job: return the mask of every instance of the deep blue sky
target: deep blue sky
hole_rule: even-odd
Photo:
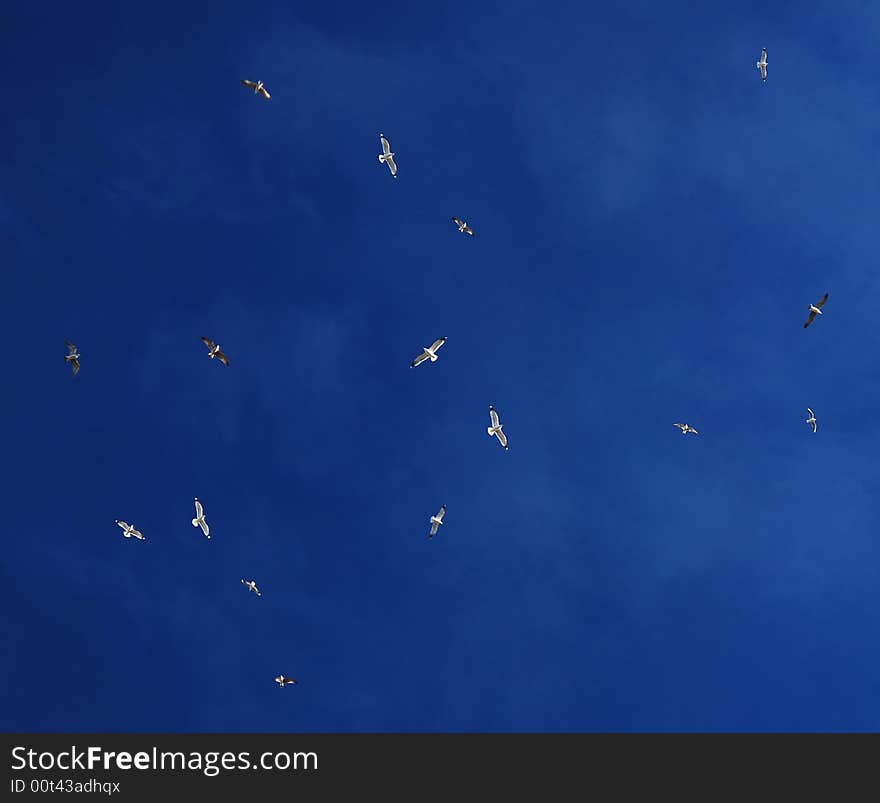
[[[5,7],[2,40],[5,105],[0,133],[0,234],[3,354],[0,583],[5,628],[0,665],[0,720],[7,731],[514,731],[880,730],[880,515],[878,305],[880,102],[876,40],[880,11],[871,3],[661,3],[294,4],[268,1],[259,5],[163,3]],[[511,442],[508,453],[486,434],[489,404],[498,407]],[[380,130],[389,137],[400,167],[397,181],[378,160]],[[408,367],[422,346],[447,335],[438,363]],[[209,360],[200,335],[214,337],[231,357],[231,368]],[[194,495],[203,500],[213,539],[191,527]],[[63,359],[67,337],[80,347],[83,368],[75,379]],[[807,306],[828,291],[825,315],[804,331]],[[429,518],[444,503],[449,509],[439,537],[428,540]],[[123,539],[115,518],[138,525],[148,540]],[[256,98],[239,79],[263,79],[273,99]],[[768,47],[768,82],[754,67],[762,46]],[[474,225],[473,239],[457,233],[452,214]],[[298,678],[301,685],[278,689],[277,673]],[[241,586],[241,577],[257,579],[261,599]],[[818,434],[805,423],[807,405],[817,412]],[[701,430],[682,437],[676,420]]]

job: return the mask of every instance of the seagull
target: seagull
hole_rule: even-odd
[[[431,362],[436,362],[438,358],[436,352],[446,341],[447,337],[442,337],[442,338],[435,340],[431,347],[423,348],[423,352],[414,359],[410,365],[414,368],[429,358]]]
[[[813,321],[816,315],[822,315],[821,308],[830,296],[827,292],[820,301],[818,301],[815,305],[811,304],[809,308],[810,312],[808,319],[804,324],[804,328],[807,328]]]
[[[254,592],[257,596],[261,596],[261,593],[256,584],[254,580],[247,581],[241,578],[241,582],[247,586],[250,591]]]
[[[690,432],[695,434],[699,434],[697,430],[689,425],[685,423],[675,423],[674,426],[680,428],[684,436]]]
[[[397,178],[397,167],[393,157],[394,157],[394,153],[390,150],[390,145],[384,134],[380,133],[379,135],[383,150],[383,153],[378,156],[379,162],[387,164],[393,177]]]
[[[145,536],[138,530],[134,527],[121,520],[115,520],[118,526],[123,529],[123,533],[126,538],[134,537],[140,540],[145,540]]]
[[[206,521],[202,504],[196,497],[195,499],[196,517],[191,520],[191,522],[194,527],[200,527],[207,538],[210,538],[210,528]]]
[[[457,225],[460,232],[473,236],[474,232],[472,228],[468,226],[468,224],[462,220],[456,217],[452,217],[452,219]]]
[[[429,536],[431,539],[437,532],[439,527],[443,522],[442,520],[446,511],[446,507],[444,504],[436,515],[429,518],[432,525]]]
[[[762,80],[766,82],[767,76],[767,52],[766,48],[762,48],[761,59],[757,63],[757,67],[761,72]]]
[[[270,93],[266,90],[262,81],[253,81],[242,79],[241,83],[246,86],[254,89],[255,94],[259,93],[266,99],[270,99],[271,97]]]
[[[507,437],[503,431],[503,425],[500,423],[498,414],[494,407],[490,405],[489,410],[491,422],[491,426],[486,429],[489,436],[497,436],[501,444],[505,450],[508,449],[508,441]]]
[[[275,680],[279,685],[279,687],[283,687],[290,684],[297,684],[298,682],[297,680],[290,678],[285,678],[282,673]]]
[[[79,358],[80,356],[76,346],[67,339],[66,344],[69,350],[69,354],[64,359],[72,364],[72,375],[76,376],[80,368]]]
[[[808,406],[807,410],[810,417],[806,419],[806,423],[810,424],[814,433],[816,432],[817,428],[817,422],[814,413]]]
[[[218,358],[224,365],[229,366],[229,358],[220,350],[220,346],[216,344],[209,338],[202,336],[201,339],[208,348],[209,350],[209,356],[211,359]]]

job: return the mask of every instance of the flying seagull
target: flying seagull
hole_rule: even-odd
[[[491,426],[486,429],[489,436],[497,436],[504,449],[508,449],[508,440],[506,435],[503,431],[503,425],[500,423],[498,414],[494,407],[490,405],[489,410],[491,422]]]
[[[817,428],[817,422],[814,413],[808,406],[807,410],[809,414],[809,418],[806,419],[806,423],[810,424],[814,433],[816,432]]]
[[[229,366],[229,358],[220,350],[220,346],[214,343],[214,341],[209,338],[202,336],[201,339],[208,348],[209,350],[209,356],[211,359],[218,358],[224,365]]]
[[[821,300],[818,301],[815,305],[811,304],[809,308],[810,312],[807,320],[804,324],[804,328],[807,328],[813,321],[816,315],[822,315],[821,308],[826,302],[830,294],[826,293]]]
[[[72,364],[72,375],[76,376],[80,368],[79,358],[80,356],[76,346],[71,341],[67,340],[66,344],[70,353],[64,359]]]
[[[282,673],[275,680],[279,685],[279,687],[283,687],[290,684],[296,684],[299,682],[294,679],[284,677]]]
[[[387,164],[393,177],[397,178],[397,167],[393,157],[394,157],[394,153],[390,150],[390,145],[384,134],[380,133],[379,135],[383,151],[378,157],[379,162]]]
[[[443,522],[442,520],[446,511],[446,507],[444,504],[436,515],[429,518],[432,525],[429,536],[431,539],[437,532],[439,527]]]
[[[192,525],[195,527],[200,527],[207,538],[210,538],[210,528],[205,519],[203,506],[199,500],[195,498],[196,517],[191,520]]]
[[[452,219],[456,224],[460,232],[473,236],[474,232],[472,228],[464,221],[456,217],[452,217]]]
[[[761,59],[757,63],[757,67],[761,72],[762,80],[766,82],[767,76],[767,52],[766,48],[762,48]]]
[[[680,428],[684,436],[690,432],[698,435],[698,431],[696,429],[685,423],[675,423],[674,426]]]
[[[436,340],[430,347],[423,348],[423,352],[414,359],[410,365],[414,368],[429,358],[431,362],[436,362],[438,358],[436,352],[447,340],[446,336]]]
[[[254,81],[243,79],[242,78],[241,83],[249,88],[253,88],[255,94],[261,94],[266,99],[270,99],[271,97],[270,93],[266,90],[262,81]]]
[[[254,580],[247,581],[241,578],[241,582],[247,586],[250,591],[254,592],[257,596],[261,596],[261,593],[256,584]]]
[[[123,529],[123,533],[126,538],[134,537],[140,540],[145,540],[145,536],[138,530],[134,527],[121,520],[115,520],[118,526]]]

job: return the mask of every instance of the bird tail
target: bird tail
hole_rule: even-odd
[[[196,527],[200,525],[199,524],[198,519],[194,518],[191,520],[192,526]]]
[[[438,359],[438,355],[434,354],[431,354],[430,357],[430,361],[432,362],[436,362]]]
[[[384,163],[385,161],[385,157],[384,155],[380,155],[379,154],[378,159],[380,163]]]
[[[492,427],[487,427],[487,432],[490,436],[494,435],[494,431]]]

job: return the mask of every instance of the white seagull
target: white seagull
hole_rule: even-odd
[[[697,430],[689,425],[685,423],[675,423],[674,426],[680,428],[684,436],[690,432],[695,434],[699,434]]]
[[[118,526],[123,529],[123,533],[126,538],[134,537],[140,540],[145,540],[145,536],[133,526],[121,520],[115,520]]]
[[[193,527],[200,527],[207,538],[210,538],[210,528],[205,519],[203,506],[199,500],[195,498],[196,517],[191,520]]]
[[[256,584],[254,580],[247,581],[241,578],[241,582],[248,587],[248,589],[255,593],[257,596],[261,596],[261,593]]]
[[[766,48],[762,48],[761,59],[757,63],[757,67],[761,72],[762,80],[766,81],[767,75],[767,52]]]
[[[806,423],[810,424],[814,433],[816,432],[817,428],[817,422],[814,413],[808,406],[807,410],[809,414],[809,418],[806,419]]]
[[[290,684],[296,684],[299,682],[296,680],[291,678],[287,678],[281,674],[275,680],[279,685],[279,687],[283,687]]]
[[[426,360],[430,359],[431,362],[436,362],[438,358],[437,351],[446,341],[446,336],[433,341],[435,342],[429,347],[423,348],[423,352],[414,359],[410,365],[414,368]]]
[[[490,405],[489,409],[491,424],[487,429],[488,436],[497,436],[504,449],[508,449],[508,440],[506,435],[503,431],[503,425],[500,423],[498,414],[494,407]]]
[[[830,294],[826,293],[815,305],[811,304],[809,308],[810,312],[807,320],[804,324],[804,328],[807,328],[813,321],[816,316],[822,314],[821,308],[826,302]]]
[[[473,237],[474,233],[472,228],[464,221],[458,218],[453,216],[452,219],[458,227],[459,232],[465,233]]]
[[[270,93],[266,90],[262,81],[254,81],[243,79],[242,78],[241,83],[249,88],[253,88],[255,94],[261,94],[266,99],[270,99],[271,97]]]
[[[442,521],[446,511],[446,507],[444,504],[436,515],[429,518],[432,525],[429,535],[432,538],[437,532],[440,525],[444,522]]]
[[[211,359],[218,358],[224,365],[229,366],[229,359],[220,349],[219,345],[209,338],[202,336],[201,339],[208,348],[209,352],[209,356]]]
[[[390,145],[384,134],[380,133],[379,135],[383,151],[378,157],[379,162],[387,164],[393,177],[397,178],[397,167],[393,157],[394,157],[394,153],[390,150]]]
[[[72,375],[76,376],[80,368],[79,358],[80,356],[76,346],[71,341],[67,340],[66,344],[70,353],[64,359],[72,364]]]

